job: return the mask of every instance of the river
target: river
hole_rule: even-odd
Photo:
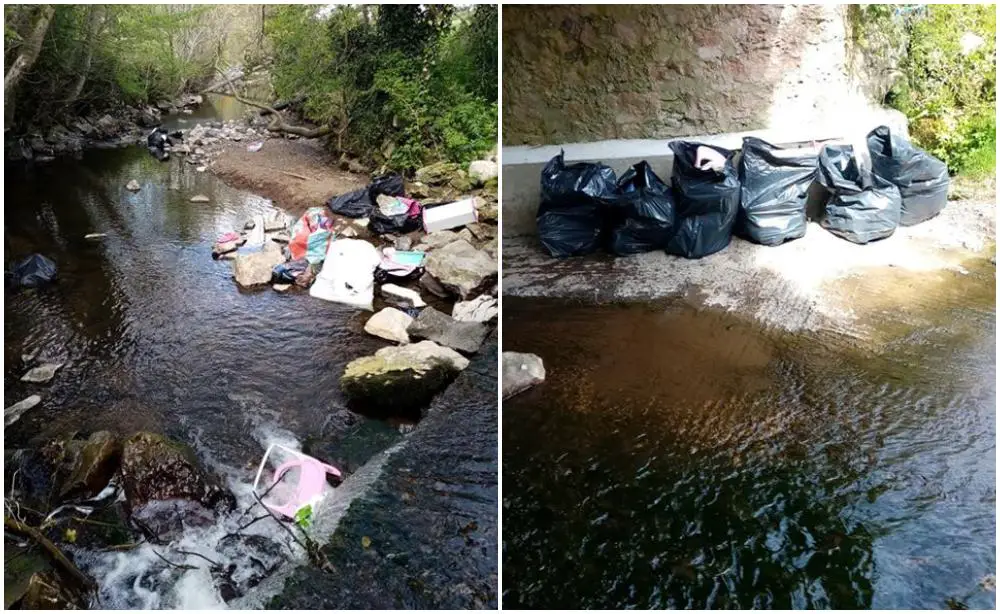
[[[922,297],[938,311],[920,327],[892,328],[892,339],[874,348],[829,334],[791,334],[753,324],[728,313],[677,303],[598,305],[506,297],[502,316],[505,349],[539,354],[546,364],[547,382],[503,403],[503,605],[512,608],[995,608],[995,414],[995,267],[983,259],[936,297]]]
[[[5,449],[36,448],[52,438],[107,429],[124,436],[141,429],[161,433],[191,446],[205,466],[224,477],[237,498],[237,511],[208,528],[188,529],[179,541],[153,550],[148,544],[128,552],[100,552],[67,546],[81,567],[96,578],[101,589],[92,605],[113,608],[169,608],[222,607],[226,604],[202,558],[187,553],[194,552],[220,563],[250,564],[238,555],[231,562],[215,547],[220,538],[246,521],[243,511],[253,503],[249,485],[265,447],[275,442],[319,452],[346,471],[347,479],[318,510],[314,535],[323,543],[352,502],[377,481],[383,463],[409,427],[350,414],[337,383],[346,363],[386,345],[361,331],[368,314],[309,297],[305,292],[240,291],[231,277],[231,263],[210,257],[216,236],[242,227],[247,218],[273,210],[269,200],[230,187],[177,157],[160,164],[141,147],[86,152],[80,160],[63,159],[30,168],[7,165],[5,180],[5,261],[37,251],[53,259],[59,267],[58,282],[48,287],[5,295],[5,396],[10,403],[37,392],[43,402],[5,431]],[[281,590],[281,579],[306,559],[276,523],[259,521],[253,530],[288,547],[290,561],[278,574],[228,605],[254,608]],[[42,359],[65,363],[50,385],[23,384],[19,379],[27,367],[21,356],[36,353]],[[198,119],[230,119],[242,111],[221,99],[190,116],[174,116],[167,127],[192,127]],[[161,558],[198,568],[184,571],[164,564]],[[124,187],[133,178],[143,185],[135,194]],[[196,193],[210,196],[210,203],[189,202]],[[107,235],[97,240],[84,239],[89,232]]]

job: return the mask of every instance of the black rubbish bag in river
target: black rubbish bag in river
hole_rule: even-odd
[[[541,174],[541,202],[536,219],[539,238],[550,255],[557,257],[575,256],[593,252],[600,246],[606,223],[604,201],[616,195],[616,178],[613,170],[601,164],[581,163],[565,165],[563,151],[547,163]]]
[[[819,155],[818,182],[825,187],[830,194],[820,225],[832,233],[851,242],[863,244],[891,236],[899,224],[901,212],[901,195],[896,186],[866,170],[860,168],[851,145],[826,145]]]
[[[685,141],[673,141],[669,145],[674,155],[672,177],[677,219],[677,231],[665,249],[668,253],[694,259],[703,257],[725,249],[731,241],[732,231],[739,205],[740,187],[733,161],[734,152],[717,146]]]
[[[805,236],[807,223],[806,206],[808,190],[816,176],[817,156],[813,154],[793,156],[780,153],[787,150],[754,137],[744,137],[739,170],[741,189],[740,211],[735,229],[736,234],[763,245],[775,245]]]
[[[57,272],[56,264],[45,256],[38,254],[32,254],[18,262],[11,271],[6,274],[6,285],[11,288],[35,288],[50,283],[55,279]]]
[[[370,217],[373,209],[375,200],[379,194],[385,194],[391,196],[404,196],[404,183],[402,177],[398,175],[384,175],[375,177],[371,183],[367,186],[342,195],[332,197],[327,203],[332,212],[346,217],[357,218]]]
[[[620,177],[617,184],[618,195],[607,202],[612,227],[609,247],[612,252],[621,255],[633,254],[665,248],[676,232],[677,224],[674,200],[669,188],[652,170],[645,160],[633,166]]]
[[[904,226],[914,225],[935,217],[946,206],[949,182],[947,165],[898,135],[892,134],[888,126],[880,126],[866,136],[874,174],[898,186],[902,200],[900,224]]]

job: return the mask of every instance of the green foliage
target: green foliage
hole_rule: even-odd
[[[282,6],[269,15],[268,33],[274,48],[273,81],[278,98],[309,97],[303,112],[309,120],[332,127],[335,134],[332,144],[338,150],[351,152],[374,163],[407,172],[433,161],[467,162],[495,146],[497,131],[496,83],[497,67],[496,42],[497,6],[458,8],[448,5],[337,6],[326,14],[317,6]]]
[[[312,509],[312,505],[307,505],[295,511],[294,522],[303,530],[307,529],[311,526],[313,518]]]
[[[911,133],[915,142],[946,162],[953,173],[992,173],[995,163],[995,134],[996,14],[994,5],[927,5],[907,20],[908,39],[907,50],[901,66],[903,77],[896,83],[887,99],[891,105],[906,114],[911,124]],[[963,47],[963,43],[972,41],[979,37],[980,45],[973,49]]]
[[[212,73],[216,54],[214,49],[205,44],[195,48],[189,36],[212,7],[205,5],[57,5],[37,60],[15,95],[17,113],[15,131],[30,126],[45,127],[75,113],[96,111],[122,104],[136,104],[174,97],[193,81]],[[24,14],[23,6],[5,7],[5,60],[11,61],[25,32],[17,32],[17,15]],[[79,95],[72,99],[68,97],[82,74],[86,77]],[[91,60],[88,70],[85,58]]]

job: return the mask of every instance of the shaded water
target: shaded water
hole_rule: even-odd
[[[967,284],[964,301],[950,300],[938,326],[910,332],[880,355],[843,345],[828,336],[789,335],[761,329],[724,314],[676,305],[599,307],[505,298],[503,316],[505,349],[538,353],[546,364],[547,382],[503,404],[504,607],[841,608],[945,608],[951,600],[976,608],[994,608],[995,594],[978,583],[995,572],[995,269],[988,264],[957,283]]]
[[[231,276],[231,263],[210,258],[214,237],[241,227],[249,217],[272,210],[270,201],[228,187],[178,158],[161,164],[139,147],[86,153],[81,161],[63,160],[30,169],[8,165],[5,178],[5,262],[35,251],[54,259],[59,268],[58,282],[50,287],[5,294],[5,395],[8,405],[31,394],[40,394],[43,402],[5,431],[5,448],[36,447],[51,438],[106,429],[124,436],[141,429],[159,432],[191,445],[205,464],[224,475],[240,500],[241,510],[252,502],[248,485],[266,445],[277,440],[295,446],[309,443],[350,473],[362,467],[367,460],[401,438],[394,425],[348,416],[337,380],[347,362],[383,347],[384,343],[361,332],[367,314],[296,293],[278,294],[267,288],[251,292],[239,291]],[[150,552],[141,551],[109,557],[77,553],[104,586],[102,597],[105,607],[162,607],[222,604],[205,572],[163,576],[163,566]],[[21,355],[35,353],[40,360],[66,363],[50,384],[39,386],[18,381],[28,368]],[[206,532],[188,533],[183,542],[211,550],[213,542],[237,525],[235,515]],[[347,481],[334,495],[343,509],[374,477],[359,484]],[[133,194],[123,187],[131,178],[140,181],[143,190]],[[211,203],[189,203],[194,194],[209,195]],[[268,535],[288,542],[280,529],[270,526]],[[87,233],[107,233],[101,240],[85,240]],[[172,561],[186,560],[173,552]]]

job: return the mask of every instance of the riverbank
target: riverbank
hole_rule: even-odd
[[[773,248],[734,238],[726,250],[699,260],[687,260],[657,251],[622,258],[603,254],[555,260],[543,252],[534,237],[505,238],[503,291],[506,296],[557,298],[598,303],[651,301],[682,296],[693,305],[720,308],[785,331],[824,330],[847,334],[862,340],[870,337],[887,312],[897,319],[905,312],[934,303],[952,280],[967,276],[971,267],[995,257],[995,188],[967,199],[951,201],[939,216],[920,225],[899,228],[891,238],[860,246],[840,239],[811,222],[805,237]]]

